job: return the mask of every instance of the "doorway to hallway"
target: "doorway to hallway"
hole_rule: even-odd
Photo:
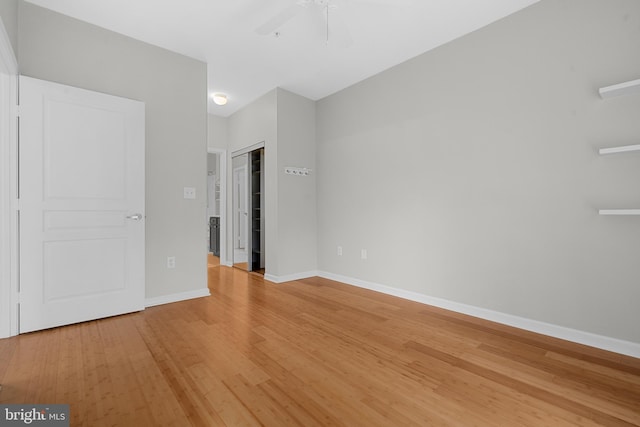
[[[207,155],[207,206],[206,210],[207,232],[206,240],[207,252],[207,264],[209,268],[227,264],[226,256],[226,150],[209,149]]]

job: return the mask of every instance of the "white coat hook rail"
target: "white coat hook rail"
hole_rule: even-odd
[[[298,176],[309,176],[312,171],[312,170],[307,168],[293,167],[286,167],[284,168],[285,174],[286,174]]]

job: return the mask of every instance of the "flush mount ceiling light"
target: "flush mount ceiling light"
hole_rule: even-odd
[[[227,102],[227,95],[218,93],[216,93],[212,95],[212,96],[214,103],[221,106],[225,105]]]

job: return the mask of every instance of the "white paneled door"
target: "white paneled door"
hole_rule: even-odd
[[[20,81],[19,194],[20,333],[96,319],[144,309],[144,247],[145,243],[144,204],[144,103],[21,76]]]

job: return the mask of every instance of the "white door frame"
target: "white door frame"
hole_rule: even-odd
[[[218,154],[218,162],[220,181],[220,222],[219,226],[220,236],[220,256],[221,264],[226,265],[229,263],[227,256],[226,233],[227,213],[226,208],[227,200],[226,195],[227,191],[226,182],[227,178],[226,174],[227,164],[227,151],[224,149],[208,148],[208,153],[214,154]]]
[[[5,28],[0,18],[0,237],[0,338],[4,338],[18,334],[17,245],[17,157],[16,153],[17,145],[17,87],[18,65]]]

